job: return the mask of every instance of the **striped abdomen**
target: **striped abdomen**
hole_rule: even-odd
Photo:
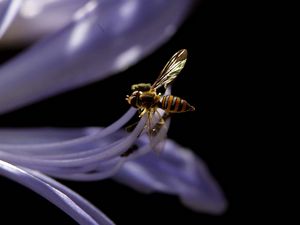
[[[160,104],[161,103],[159,107],[165,110],[166,112],[177,113],[189,111],[194,111],[195,109],[194,107],[189,104],[186,100],[182,99],[179,97],[171,95],[166,95],[168,96],[162,96],[160,100]]]

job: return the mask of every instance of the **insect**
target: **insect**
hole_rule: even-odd
[[[187,58],[187,49],[182,49],[175,53],[166,64],[156,80],[152,85],[149,83],[143,83],[135,84],[131,86],[132,94],[126,96],[126,99],[129,104],[139,110],[139,117],[141,117],[147,112],[147,120],[148,134],[153,136],[153,135],[158,132],[154,132],[153,127],[161,127],[164,123],[165,119],[162,117],[158,111],[158,108],[163,109],[167,116],[171,113],[180,113],[189,111],[193,111],[196,109],[187,102],[187,101],[179,97],[172,95],[166,95],[162,96],[161,93],[157,93],[157,90],[162,87],[165,89],[170,85],[180,72],[183,68],[186,62]],[[156,126],[151,126],[152,117],[156,112],[159,117],[159,121]]]

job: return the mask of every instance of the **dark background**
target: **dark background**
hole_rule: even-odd
[[[106,126],[118,118],[129,108],[123,97],[129,93],[130,84],[154,81],[160,71],[171,55],[181,48],[187,48],[189,54],[186,66],[174,83],[172,90],[174,94],[188,100],[196,109],[195,113],[181,114],[173,116],[168,136],[179,143],[192,149],[206,162],[212,174],[220,184],[229,202],[228,210],[222,215],[214,216],[194,212],[182,206],[176,197],[159,194],[144,195],[136,192],[126,187],[109,180],[85,183],[61,181],[86,198],[98,207],[118,224],[170,224],[173,220],[180,224],[224,224],[238,222],[243,224],[244,219],[250,219],[256,214],[256,210],[252,208],[249,216],[250,203],[248,203],[250,192],[243,193],[244,163],[247,159],[248,149],[248,143],[242,142],[246,117],[241,116],[243,99],[237,89],[243,89],[244,81],[236,75],[243,72],[239,63],[241,55],[238,55],[240,44],[237,40],[238,28],[232,26],[229,12],[224,10],[224,5],[219,4],[215,5],[212,1],[202,1],[194,10],[172,39],[144,60],[122,73],[102,81],[90,85],[49,99],[7,114],[0,116],[0,123],[2,127],[26,127],[43,126],[66,127]],[[36,217],[37,214],[52,224],[74,224],[73,220],[46,200],[23,187],[4,178],[0,178],[1,188],[1,221],[9,220],[11,224],[17,223],[21,217],[23,223],[34,224],[41,224],[41,220]],[[3,63],[23,49],[1,50],[1,59]],[[141,74],[150,80],[139,80]],[[106,93],[113,90],[116,95],[107,95]],[[240,153],[246,150],[246,154]]]

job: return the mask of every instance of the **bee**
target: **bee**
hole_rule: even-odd
[[[159,108],[164,110],[167,116],[171,113],[180,113],[189,111],[193,111],[196,109],[185,100],[179,97],[172,95],[166,95],[162,96],[162,94],[157,92],[158,89],[162,87],[165,89],[171,84],[180,72],[183,69],[187,59],[187,49],[182,49],[175,53],[166,64],[156,80],[152,85],[149,83],[143,83],[135,84],[131,86],[132,94],[126,96],[126,100],[128,104],[138,109],[139,111],[139,117],[141,117],[147,112],[148,135],[153,135],[154,131],[150,125],[153,116],[156,112],[159,116],[159,121],[157,127],[161,127],[164,123],[164,119],[158,111]]]

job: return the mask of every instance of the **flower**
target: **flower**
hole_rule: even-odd
[[[17,34],[12,29],[20,20],[23,25],[29,22],[36,24],[31,28],[33,35],[27,39],[34,39],[51,31],[53,33],[44,37],[23,53],[0,67],[0,112],[5,113],[45,98],[104,78],[114,73],[124,70],[150,53],[169,38],[180,24],[194,1],[155,1],[139,0],[87,1],[81,0],[67,1],[41,1],[37,4],[28,1],[0,1],[0,37],[3,36],[3,43],[8,43],[9,37],[21,37],[25,34]],[[135,114],[135,109],[130,109],[117,121],[105,128],[96,127],[80,128],[0,128],[0,174],[33,190],[60,208],[80,224],[115,224],[90,203],[66,187],[50,177],[80,181],[87,181],[111,178],[142,192],[149,193],[154,191],[177,195],[183,204],[196,211],[219,214],[226,208],[226,202],[221,191],[204,164],[194,153],[170,140],[166,140],[163,152],[158,155],[153,152],[145,136],[138,137],[145,125],[145,117],[141,119],[132,133],[128,134],[121,129]],[[168,125],[152,141],[157,144],[166,136]],[[123,154],[134,145],[138,149],[124,158]],[[54,10],[59,20],[46,20],[47,16],[52,17]],[[41,20],[47,24],[40,25]]]

